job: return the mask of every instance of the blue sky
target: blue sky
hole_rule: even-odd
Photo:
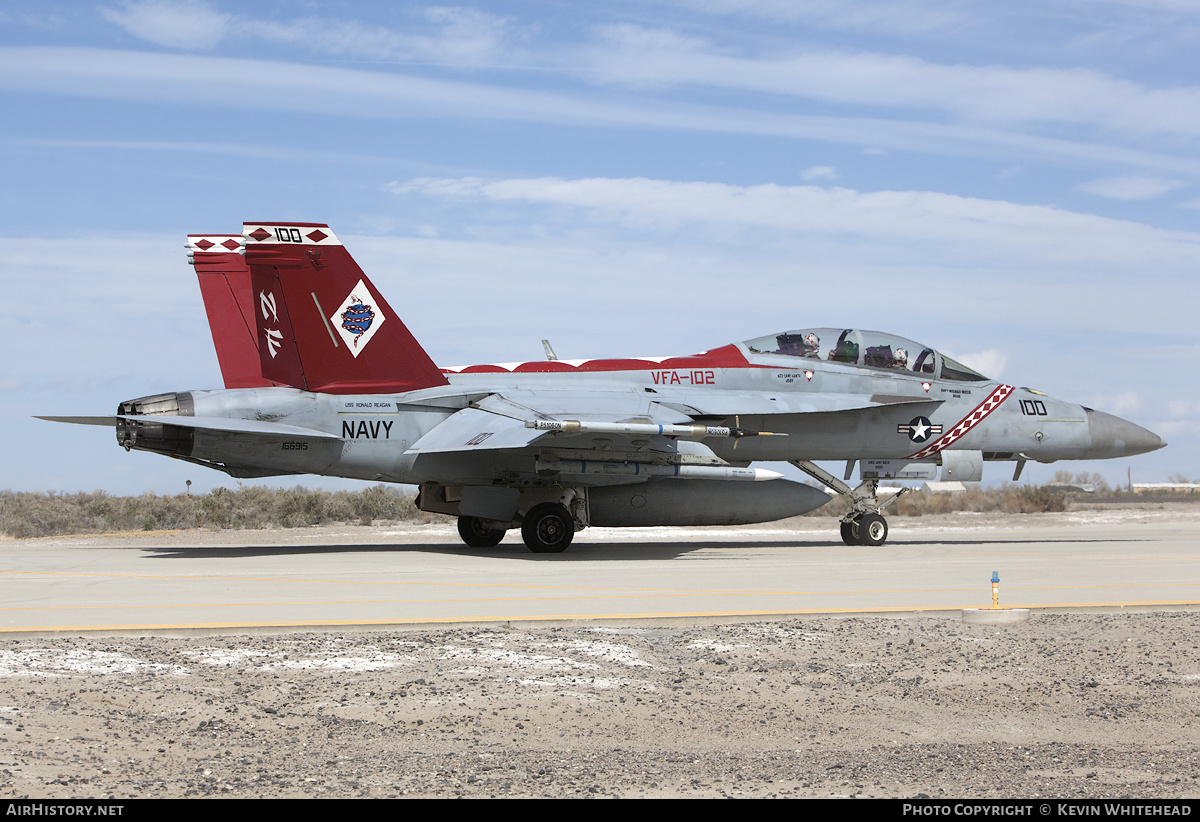
[[[451,7],[400,3],[115,1],[0,3],[0,181],[1,334],[0,409],[9,435],[0,489],[174,493],[232,483],[226,476],[150,455],[122,453],[108,431],[33,421],[31,414],[112,413],[123,398],[221,385],[195,279],[182,248],[186,233],[236,233],[244,219],[329,222],[439,365],[541,358],[542,337],[563,357],[682,355],[792,327],[852,326],[890,331],[939,348],[998,378],[1118,414],[1159,432],[1171,446],[1131,460],[1027,467],[1023,480],[1046,481],[1059,469],[1100,471],[1113,481],[1200,477],[1197,311],[1200,307],[1200,4],[1183,0],[902,1],[706,0],[570,3],[550,0]]]

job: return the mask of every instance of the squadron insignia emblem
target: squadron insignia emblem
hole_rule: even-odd
[[[357,358],[386,319],[385,315],[378,307],[378,302],[361,279],[329,320],[334,328],[345,342],[352,355]]]
[[[341,315],[342,321],[342,328],[354,335],[353,345],[357,347],[358,340],[370,327],[375,317],[375,313],[370,306],[360,302],[353,302]],[[358,300],[357,295],[352,295],[350,299],[354,301]]]

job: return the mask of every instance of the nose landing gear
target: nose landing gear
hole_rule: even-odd
[[[843,520],[841,526],[841,535],[844,542],[848,545],[860,545],[875,546],[882,545],[886,540],[888,533],[888,525],[886,519],[878,513],[867,513],[848,520]]]
[[[878,501],[877,492],[878,482],[869,479],[853,489],[845,482],[830,474],[810,461],[791,461],[793,465],[811,476],[832,491],[849,499],[852,507],[850,512],[841,520],[840,531],[843,542],[848,545],[880,546],[886,541],[889,529],[886,519],[880,512],[910,489],[906,488],[882,503]]]

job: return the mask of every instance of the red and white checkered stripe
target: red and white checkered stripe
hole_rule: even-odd
[[[924,459],[946,448],[964,436],[1006,400],[1015,388],[1011,385],[999,385],[991,394],[972,411],[951,428],[947,433],[919,451],[906,457],[907,461]]]
[[[242,235],[188,235],[188,240],[184,247],[191,253],[241,253],[244,245]]]

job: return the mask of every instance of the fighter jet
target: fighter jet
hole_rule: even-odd
[[[784,331],[686,356],[577,360],[555,358],[548,343],[546,361],[437,367],[327,224],[249,222],[240,235],[190,235],[186,248],[200,281],[226,388],[157,394],[121,402],[114,416],[42,418],[114,427],[121,447],[163,454],[243,478],[311,474],[417,485],[419,509],[455,516],[463,542],[478,549],[493,546],[518,527],[530,551],[560,553],[585,526],[723,526],[769,521],[811,512],[831,499],[830,493],[753,465],[757,461],[787,461],[851,503],[840,532],[847,545],[882,545],[889,530],[878,491],[879,479],[947,479],[979,482],[985,462],[1015,462],[1014,481],[1026,462],[1125,457],[1161,448],[1166,443],[1149,431],[1112,415],[990,379],[931,347],[895,335],[869,330],[815,327]],[[845,477],[832,476],[815,462],[846,461]],[[848,484],[857,463],[861,482]]]

